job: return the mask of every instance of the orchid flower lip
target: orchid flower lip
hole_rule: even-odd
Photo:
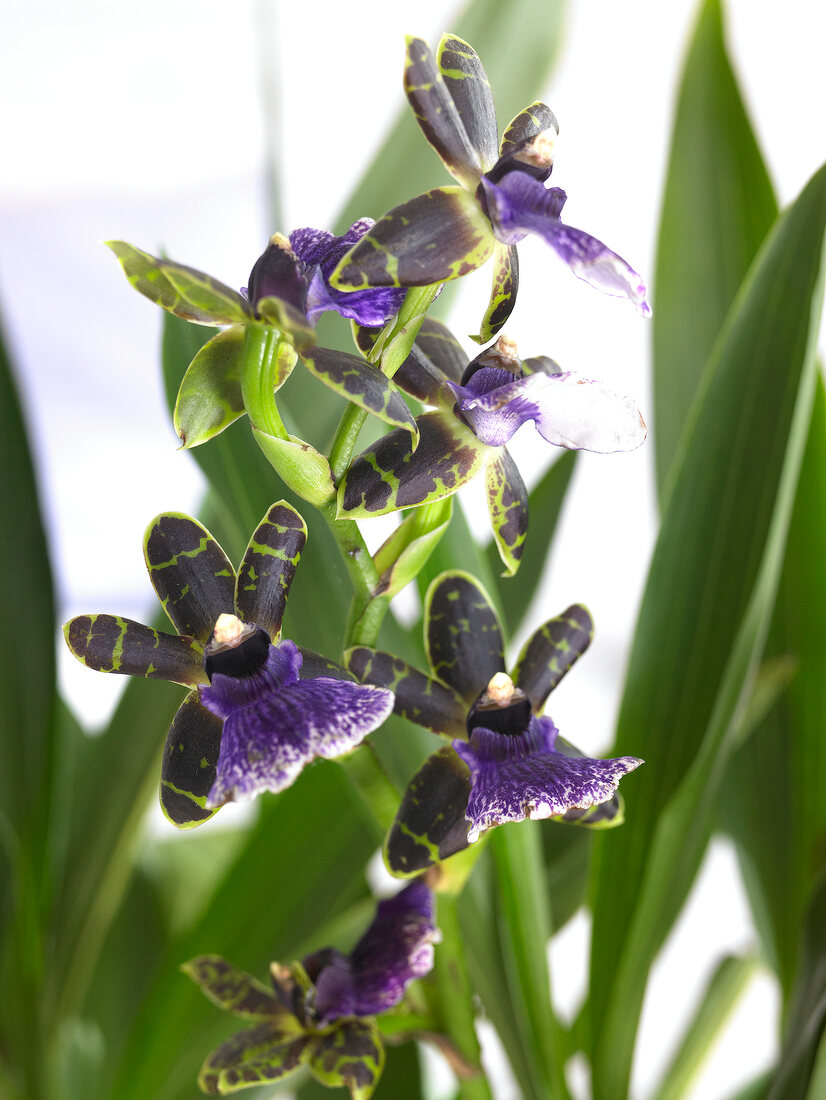
[[[270,634],[254,624],[245,624],[235,616],[222,614],[216,622],[212,637],[204,650],[204,668],[211,683],[215,673],[237,679],[247,678],[254,675],[262,669],[266,663],[271,641]]]
[[[474,730],[480,727],[508,737],[522,736],[529,724],[532,716],[531,703],[524,691],[515,686],[510,676],[503,672],[495,674],[467,713],[466,724],[468,735],[472,736]]]

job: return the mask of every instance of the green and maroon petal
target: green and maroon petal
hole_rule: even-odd
[[[560,365],[548,356],[541,355],[527,358],[522,360],[522,373],[526,375],[539,373],[543,373],[549,375],[559,375],[564,373]]]
[[[486,170],[473,139],[467,130],[459,107],[452,97],[450,89],[428,44],[419,38],[408,37],[404,79],[405,92],[414,114],[427,141],[440,157],[450,174],[469,191],[475,190],[482,172]],[[463,107],[467,113],[468,95],[463,95]],[[456,86],[460,81],[451,78],[451,86]],[[496,125],[494,116],[494,145],[496,140]]]
[[[300,680],[309,680],[321,677],[351,681],[355,681],[355,676],[348,670],[336,662],[302,646],[297,646],[302,658],[302,663],[299,673]]]
[[[494,266],[490,300],[480,326],[479,334],[469,337],[480,344],[486,343],[499,333],[508,320],[515,305],[519,282],[518,252],[515,245],[507,245],[497,241],[494,250]]]
[[[251,318],[251,312],[247,302],[240,294],[204,273],[183,265],[150,255],[123,241],[110,241],[106,244],[115,253],[129,281],[136,290],[164,309],[188,321],[206,325],[228,325],[243,323]]]
[[[394,381],[407,393],[426,404],[443,405],[452,408],[455,403],[455,395],[445,381],[459,383],[469,362],[467,354],[446,326],[431,318],[425,317],[410,354],[394,375]]]
[[[314,1037],[307,1051],[305,1060],[314,1076],[324,1085],[330,1088],[345,1087],[349,1089],[351,1100],[368,1100],[377,1085],[384,1066],[385,1054],[382,1038],[374,1018],[345,1020]]]
[[[206,808],[206,797],[215,780],[217,763],[220,752],[223,721],[200,704],[198,692],[193,690],[176,713],[167,735],[163,753],[160,789],[160,805],[167,819],[179,829],[193,828],[212,817],[216,810]]]
[[[482,266],[492,253],[495,240],[491,225],[475,197],[460,187],[444,187],[427,192],[391,210],[346,254],[330,278],[331,285],[342,291],[364,289],[371,286],[427,286],[460,277]]]
[[[144,555],[151,582],[164,609],[178,632],[206,642],[211,635],[216,620],[220,614],[234,612],[235,572],[221,547],[207,529],[190,516],[171,512],[161,514],[150,523],[144,537]]]
[[[514,575],[519,567],[528,527],[528,495],[518,470],[507,450],[503,447],[489,461],[486,471],[486,483],[488,507],[495,544],[508,576]]]
[[[385,840],[384,859],[389,871],[397,877],[408,877],[418,874],[434,864],[467,848],[467,822],[465,817],[470,789],[470,773],[466,765],[451,747],[445,746],[427,759],[408,785],[397,814]]]
[[[431,678],[390,653],[359,646],[349,650],[344,654],[347,665],[360,681],[391,689],[395,696],[394,712],[412,722],[443,736],[460,737],[465,734],[465,718],[466,708],[461,699],[453,690],[435,679]]]
[[[179,390],[173,416],[174,427],[185,448],[197,446],[214,438],[244,414],[240,375],[245,326],[236,325],[212,337],[199,351],[186,371]]]
[[[423,415],[416,420],[419,430],[419,444],[414,453],[410,434],[400,428],[383,437],[376,446],[357,457],[345,475],[339,488],[338,503],[339,516],[365,518],[440,500],[454,493],[482,469],[489,449],[478,440],[471,430],[449,413],[438,411]]]
[[[504,671],[504,646],[501,629],[496,612],[485,590],[475,578],[464,572],[453,571],[442,574],[431,583],[425,598],[425,645],[433,675],[456,691],[466,704],[471,705],[496,673]]]
[[[251,975],[239,969],[220,955],[200,955],[181,965],[180,969],[198,985],[206,997],[218,1007],[235,1015],[252,1020],[271,1021],[285,1016],[286,1012],[283,1004],[273,991]]]
[[[203,647],[193,638],[167,634],[123,617],[106,614],[76,616],[63,627],[67,644],[75,657],[83,664],[96,671],[160,679],[191,687],[207,681],[203,666]]]
[[[302,362],[315,376],[332,390],[391,425],[402,428],[413,436],[417,434],[415,421],[396,385],[378,369],[357,356],[325,348],[317,347],[302,354]]]
[[[503,135],[500,147],[500,156],[504,157],[516,154],[541,133],[552,129],[558,133],[559,129],[558,123],[554,114],[544,103],[537,101],[525,108],[510,122]]]
[[[306,524],[298,512],[284,500],[272,505],[251,538],[238,571],[235,598],[235,606],[239,617],[247,622],[256,624],[267,632],[273,642],[278,642],[287,597],[307,536]]]
[[[271,1023],[261,1023],[252,1028],[237,1033],[223,1043],[206,1058],[198,1078],[199,1087],[206,1093],[223,1095],[256,1085],[266,1085],[282,1079],[297,1070],[303,1063],[306,1049],[311,1041],[309,1036],[302,1034],[283,1039]]]
[[[575,604],[558,616],[543,624],[527,641],[520,654],[513,672],[513,680],[528,696],[535,712],[540,712],[548,696],[587,648],[592,640],[594,628],[590,614],[584,606]]]
[[[498,159],[498,129],[493,98],[487,75],[475,50],[465,41],[449,32],[442,36],[437,53],[437,60],[444,83],[460,117],[464,129],[483,171],[491,169]]]

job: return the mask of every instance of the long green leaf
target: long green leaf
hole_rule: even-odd
[[[767,629],[811,411],[815,382],[814,344],[821,310],[824,228],[826,224],[826,169],[819,171],[769,236],[742,287],[711,358],[681,449],[643,601],[618,725],[617,752],[638,754],[649,761],[628,789],[629,811],[625,828],[596,842],[591,987],[591,1040],[597,1096],[607,1098],[625,1093],[648,966],[665,937],[702,857],[721,768],[730,747],[728,734],[740,696]]]

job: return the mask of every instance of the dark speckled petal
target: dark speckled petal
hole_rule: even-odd
[[[400,428],[383,437],[376,446],[357,457],[342,480],[338,497],[339,517],[364,518],[443,499],[456,491],[482,469],[488,450],[465,425],[447,411],[440,410],[416,418],[420,434],[418,448],[413,452],[411,435]]]
[[[322,969],[316,980],[315,1011],[324,1024],[346,1016],[372,1016],[386,1011],[400,1002],[409,983],[429,973],[433,965],[433,945],[439,938],[434,919],[434,899],[430,890],[422,881],[415,881],[396,895],[380,902],[373,921],[348,958],[335,953],[328,966]]]
[[[481,266],[491,255],[495,241],[491,225],[475,197],[460,187],[444,187],[427,192],[393,209],[380,220],[343,259],[329,280],[331,287],[344,291],[380,287],[428,286],[460,277]]]
[[[588,757],[572,758],[554,750],[557,729],[549,718],[532,718],[526,733],[516,736],[506,736],[481,728],[474,729],[469,742],[456,740],[453,748],[467,764],[471,773],[471,791],[468,803],[469,841],[473,842],[484,830],[506,822],[561,816],[571,810],[586,809],[612,798],[622,777],[643,762],[632,756],[599,761]]]
[[[306,524],[298,512],[285,501],[279,501],[270,508],[251,538],[238,572],[235,599],[236,612],[244,621],[257,624],[268,633],[273,641],[278,641],[287,597],[307,536]]]
[[[197,691],[192,691],[177,712],[167,735],[163,754],[160,789],[161,808],[169,821],[178,828],[185,829],[195,827],[211,817],[215,811],[206,808],[206,798],[215,780],[217,763],[220,751],[223,721],[200,703]]]
[[[219,544],[203,526],[191,517],[177,513],[162,513],[149,524],[144,537],[144,555],[151,582],[168,616],[179,633],[193,636],[203,642],[208,641],[218,615],[234,612],[235,572]]]
[[[525,643],[512,674],[513,680],[528,696],[535,712],[541,711],[549,695],[592,642],[594,628],[592,619],[587,609],[581,605],[575,604],[558,616],[543,624]]]
[[[509,124],[504,132],[500,147],[500,155],[504,157],[512,156],[517,153],[542,132],[552,130],[559,131],[558,123],[554,114],[544,103],[537,101],[522,110]]]
[[[360,1019],[344,1019],[332,1027],[314,1036],[307,1050],[305,1060],[313,1076],[328,1089],[346,1089],[351,1100],[370,1100],[378,1083],[385,1063],[385,1049],[380,1030],[374,1018]]]
[[[492,283],[490,300],[482,320],[479,333],[470,337],[479,344],[486,343],[499,333],[509,319],[515,305],[519,282],[518,254],[515,245],[510,245],[497,241],[495,246]]]
[[[297,1070],[303,1064],[305,1052],[312,1038],[303,1034],[284,1037],[280,1029],[268,1021],[237,1033],[224,1042],[207,1057],[197,1080],[203,1092],[225,1094],[255,1085],[265,1086],[282,1079]]]
[[[528,495],[518,469],[506,449],[502,448],[491,457],[486,470],[486,486],[489,514],[495,543],[501,559],[506,568],[506,575],[514,576],[519,566],[528,529]]]
[[[439,681],[431,678],[390,653],[356,646],[345,654],[347,665],[360,681],[389,689],[395,695],[394,712],[414,723],[443,736],[458,737],[465,733],[465,706],[457,693]]]
[[[286,641],[271,647],[263,670],[244,679],[215,674],[210,687],[201,689],[201,702],[225,721],[215,783],[207,798],[207,808],[214,808],[231,799],[248,798],[263,790],[279,791],[290,785],[305,766],[317,757],[334,758],[353,749],[390,714],[393,704],[392,693],[383,689],[325,677],[308,680],[298,679],[302,658],[294,643]]]
[[[498,618],[489,597],[478,581],[468,574],[456,571],[443,573],[432,582],[425,599],[426,649],[433,674],[456,691],[469,707],[495,674],[504,671],[504,645]]]
[[[203,665],[203,647],[191,637],[182,637],[161,632],[126,618],[105,614],[77,616],[64,625],[64,633],[69,649],[80,662],[93,670],[165,680],[193,687],[206,681]]]
[[[413,436],[417,435],[416,423],[402,395],[395,384],[376,367],[357,356],[336,350],[317,347],[301,354],[303,363],[317,378],[335,392],[394,427],[402,428]]]
[[[459,383],[468,364],[468,357],[455,338],[445,325],[430,318],[425,318],[410,354],[395,373],[394,380],[403,390],[426,404],[454,406],[455,397],[447,382]]]
[[[488,79],[480,59],[473,48],[465,41],[452,34],[446,33],[441,39],[437,53],[438,66],[448,92],[455,106],[478,162],[484,172],[492,168],[498,158],[498,129],[493,98]]]
[[[482,185],[486,197],[488,214],[492,221],[497,239],[507,244],[514,243],[527,233],[538,234],[571,269],[576,276],[608,294],[628,298],[644,317],[652,312],[646,300],[646,288],[640,276],[629,264],[600,241],[586,233],[562,223],[560,217],[566,194],[557,188],[546,189],[540,181],[533,178],[525,171],[509,171],[496,185],[483,178]]]

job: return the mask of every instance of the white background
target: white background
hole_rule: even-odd
[[[158,366],[159,312],[129,288],[102,240],[117,236],[203,269],[240,286],[273,229],[330,224],[400,105],[403,34],[416,33],[433,42],[452,25],[453,6],[435,1],[287,4],[274,0],[120,2],[4,2],[0,40],[0,301],[34,436],[63,617],[91,610],[114,610],[141,619],[152,602],[141,555],[142,529],[158,511],[195,509],[203,486],[194,464],[177,446],[162,400]],[[687,0],[571,0],[566,45],[551,84],[535,92],[552,106],[562,126],[553,181],[569,193],[565,219],[599,236],[650,278],[674,93],[695,5]],[[628,648],[655,531],[651,444],[631,456],[583,456],[533,625],[577,599],[589,604],[599,629],[585,665],[554,695],[554,717],[564,734],[593,754],[609,746]],[[786,0],[781,9],[760,0],[733,0],[728,5],[729,45],[781,202],[792,200],[824,156],[823,7],[804,0]],[[528,241],[521,249],[522,291],[508,330],[525,354],[549,353],[563,365],[633,394],[648,415],[650,329],[626,303],[605,298],[571,277],[541,243]],[[755,942],[731,851],[714,844],[693,899],[652,976],[634,1079],[638,1095],[654,1082],[698,988],[720,954]],[[714,1100],[772,1057],[777,1000],[769,977],[759,978],[692,1095]],[[61,652],[63,688],[90,723],[104,719],[119,684],[77,666]],[[583,916],[551,948],[557,997],[570,1010],[581,982],[588,927]],[[266,224],[266,142],[280,150],[283,225]],[[547,465],[549,453],[528,427],[513,450],[530,485]],[[464,287],[457,308],[457,332],[469,331],[482,312],[488,272]],[[470,489],[465,504],[475,517],[480,499]]]

